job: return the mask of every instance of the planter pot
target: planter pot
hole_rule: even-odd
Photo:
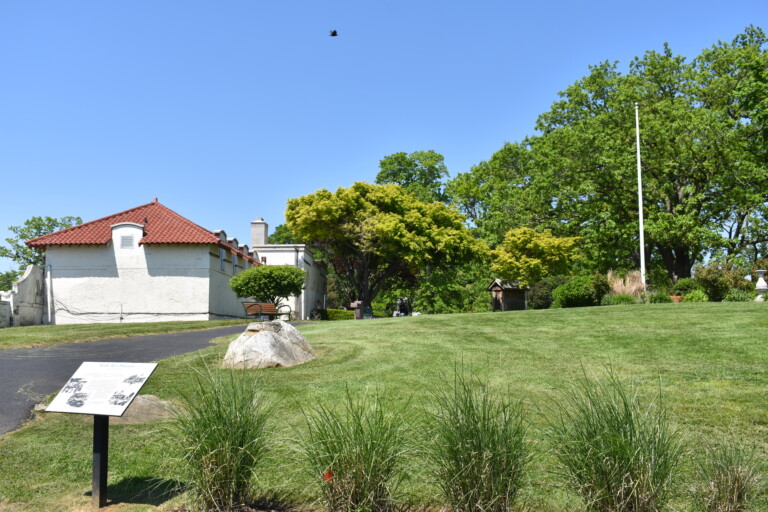
[[[680,303],[682,299],[682,296],[676,295],[670,295],[670,297],[673,301],[675,303]]]

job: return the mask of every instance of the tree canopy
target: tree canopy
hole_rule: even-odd
[[[43,254],[25,245],[25,241],[55,232],[82,223],[81,217],[67,216],[58,219],[50,217],[43,217],[35,216],[25,221],[22,226],[11,226],[7,229],[17,236],[4,239],[10,247],[0,247],[0,257],[7,257],[19,264],[21,270],[32,264],[43,265]]]
[[[488,250],[485,244],[474,238],[464,224],[464,217],[456,210],[441,203],[424,203],[395,184],[377,185],[357,182],[348,188],[339,188],[334,194],[325,189],[305,196],[288,200],[285,222],[294,234],[321,251],[336,273],[367,307],[385,285],[396,279],[413,279],[415,275],[426,268],[437,268],[462,262]]]
[[[238,297],[252,297],[260,301],[271,302],[279,306],[290,296],[298,296],[303,289],[305,278],[305,272],[297,267],[276,265],[261,265],[244,271],[232,277],[229,284]]]
[[[540,116],[536,125],[539,135],[505,146],[491,158],[451,181],[447,187],[457,205],[471,218],[480,235],[496,245],[508,229],[526,226],[551,229],[556,236],[581,236],[581,247],[597,270],[639,267],[638,222],[635,147],[635,102],[639,104],[646,241],[650,263],[664,267],[670,276],[690,277],[692,266],[707,255],[753,260],[765,254],[768,233],[768,41],[762,29],[750,26],[730,43],[719,42],[689,62],[665,45],[663,52],[650,51],[630,62],[628,74],[621,74],[616,63],[605,62],[591,67],[588,75],[565,89],[549,111]]]
[[[33,216],[24,222],[23,226],[11,226],[7,229],[16,236],[5,238],[8,247],[0,246],[0,257],[10,258],[19,266],[18,270],[6,272],[0,275],[0,290],[10,289],[10,285],[20,277],[27,266],[33,264],[43,266],[44,254],[25,245],[25,241],[55,232],[82,223],[82,218],[73,216],[67,216],[59,218]]]
[[[434,201],[447,202],[449,198],[445,192],[443,180],[448,177],[448,171],[444,163],[444,156],[432,150],[418,151],[408,154],[400,152],[384,157],[380,162],[380,170],[376,178],[376,184],[399,184],[408,192],[421,201],[429,203]]]
[[[273,233],[268,236],[267,242],[270,244],[299,244],[303,243],[291,232],[285,224],[281,224],[276,226]]]
[[[537,232],[530,228],[524,227],[511,230],[506,234],[502,244],[491,253],[493,260],[492,269],[503,279],[507,281],[516,281],[522,287],[529,287],[547,276],[567,274],[578,255],[577,238],[571,237],[559,238],[552,235],[550,231]]]

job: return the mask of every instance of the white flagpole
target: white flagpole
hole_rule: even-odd
[[[638,199],[639,221],[640,255],[640,259],[641,277],[643,285],[643,291],[646,291],[645,249],[644,236],[644,225],[643,206],[642,185],[641,168],[640,145],[639,109],[638,103],[635,101],[636,127],[636,140],[637,162]]]

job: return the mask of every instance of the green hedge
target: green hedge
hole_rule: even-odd
[[[662,291],[654,293],[650,296],[649,303],[672,303],[675,301],[666,293]]]
[[[607,294],[603,296],[601,301],[601,305],[605,306],[624,305],[634,305],[639,303],[637,299],[631,295],[627,294]]]
[[[553,307],[558,308],[562,308],[592,306],[600,305],[602,298],[610,289],[607,279],[604,275],[595,274],[590,276],[586,275],[574,277],[573,279],[558,287],[552,292],[553,300]]]
[[[350,320],[354,319],[354,311],[350,310],[332,309],[320,309],[316,310],[319,314],[321,320]]]

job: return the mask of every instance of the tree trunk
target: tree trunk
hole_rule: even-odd
[[[693,264],[689,249],[685,247],[674,247],[659,246],[658,250],[661,255],[669,277],[674,281],[683,278],[690,278],[692,275],[691,271]]]

